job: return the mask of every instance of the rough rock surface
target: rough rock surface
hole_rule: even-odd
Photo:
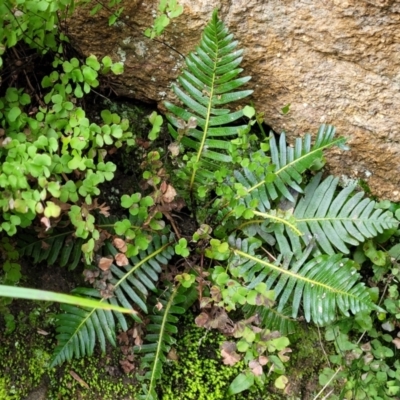
[[[215,7],[220,8],[220,16],[245,50],[243,66],[246,74],[253,77],[250,84],[255,90],[252,98],[258,110],[265,112],[266,122],[277,132],[285,130],[289,136],[316,131],[321,123],[330,123],[336,126],[339,134],[347,137],[352,150],[343,154],[332,150],[329,157],[329,165],[333,173],[367,181],[373,193],[384,199],[400,200],[400,4],[397,0],[178,0],[184,7],[184,14],[173,22],[160,41],[150,41],[140,33],[150,24],[158,0],[124,0],[125,9],[120,22],[114,27],[108,27],[106,12],[89,18],[88,13],[80,11],[67,25],[74,44],[79,46],[86,55],[92,53],[98,56],[109,54],[125,63],[125,73],[115,81],[114,89],[118,94],[146,101],[154,101],[161,105],[163,100],[172,96],[170,85],[184,64],[181,54],[187,54],[197,44],[202,30]],[[291,106],[289,115],[282,115],[280,109],[289,102]]]

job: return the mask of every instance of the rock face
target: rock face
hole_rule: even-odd
[[[258,111],[265,112],[265,121],[277,132],[285,130],[290,138],[306,132],[316,132],[321,122],[335,125],[339,134],[347,137],[351,150],[343,154],[332,150],[328,158],[329,167],[333,173],[366,181],[375,195],[396,201],[400,199],[400,3],[396,0],[195,0],[178,0],[184,7],[184,13],[170,25],[161,40],[151,42],[140,33],[152,23],[152,14],[157,7],[157,0],[125,0],[122,18],[114,27],[108,27],[107,11],[93,17],[81,11],[68,22],[69,34],[74,44],[81,48],[84,54],[108,55],[125,63],[125,73],[114,81],[114,90],[120,95],[157,103],[161,106],[163,100],[172,98],[170,86],[184,64],[183,56],[194,48],[215,7],[220,9],[219,15],[245,50],[243,65],[246,74],[253,77],[249,85],[255,89],[252,99]],[[282,115],[280,109],[288,103],[292,104],[288,115]]]

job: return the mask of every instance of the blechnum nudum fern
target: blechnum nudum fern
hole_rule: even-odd
[[[333,146],[344,147],[344,138],[336,138],[332,126],[322,126],[314,140],[308,134],[288,146],[283,133],[277,142],[274,136],[263,140],[250,131],[255,120],[246,121],[243,116],[255,114],[250,107],[229,109],[228,104],[251,95],[251,90],[235,90],[249,81],[250,77],[240,77],[242,53],[215,11],[203,34],[200,44],[186,59],[187,67],[174,86],[174,91],[181,103],[177,105],[167,102],[169,130],[174,140],[171,145],[170,184],[180,196],[189,200],[199,228],[193,236],[181,237],[178,244],[179,226],[176,235],[170,233],[168,226],[159,233],[148,229],[148,220],[136,220],[137,208],[132,209],[131,223],[137,235],[140,225],[148,243],[137,254],[124,258],[125,246],[135,237],[129,234],[129,227],[114,234],[106,242],[106,254],[87,277],[97,289],[77,289],[76,293],[134,309],[133,318],[128,321],[122,314],[65,306],[58,319],[58,344],[52,362],[53,366],[71,358],[92,354],[95,342],[99,342],[104,352],[106,340],[116,344],[116,329],[127,330],[132,323],[141,324],[146,333],[141,344],[134,349],[142,358],[145,375],[144,399],[156,398],[156,384],[177,330],[178,317],[200,296],[202,321],[199,325],[232,332],[239,340],[237,349],[252,366],[264,354],[282,350],[288,343],[270,332],[277,329],[283,334],[291,333],[299,317],[320,325],[326,325],[343,315],[377,310],[365,285],[361,283],[356,264],[351,258],[351,247],[398,224],[391,214],[375,208],[375,203],[352,185],[338,189],[338,179],[313,172],[323,162],[323,151]],[[182,249],[188,241],[192,241],[196,249],[186,257],[185,269],[172,276],[168,265],[174,255],[185,254]],[[243,319],[229,328],[227,322],[230,310],[241,310]],[[267,361],[283,373],[283,366],[278,357],[273,355]],[[232,386],[231,395],[244,389]],[[215,315],[225,315],[225,325]],[[250,370],[243,373],[249,383]]]

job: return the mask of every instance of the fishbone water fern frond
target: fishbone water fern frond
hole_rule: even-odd
[[[172,113],[167,116],[170,123],[169,130],[173,137],[188,149],[194,150],[189,162],[180,174],[189,184],[189,190],[192,194],[195,182],[215,181],[213,171],[218,170],[220,163],[232,162],[232,158],[227,151],[230,145],[229,139],[234,139],[237,135],[238,130],[247,126],[224,126],[238,120],[244,115],[242,110],[232,112],[226,108],[218,107],[242,99],[251,94],[252,90],[233,91],[249,81],[250,77],[237,77],[242,70],[239,66],[242,60],[242,50],[235,50],[238,42],[233,40],[233,36],[218,18],[215,10],[211,20],[204,30],[199,47],[186,58],[187,68],[178,79],[181,87],[174,85],[173,90],[185,108],[166,102],[165,106]]]
[[[375,202],[365,197],[363,192],[354,193],[357,184],[351,184],[338,192],[337,188],[339,179],[331,176],[321,182],[322,173],[318,173],[310,182],[304,190],[304,197],[301,197],[295,207],[291,221],[302,232],[301,236],[294,234],[292,230],[283,226],[277,226],[275,232],[281,253],[293,252],[297,255],[301,254],[303,247],[313,238],[320,249],[327,254],[334,254],[336,249],[345,254],[349,253],[348,245],[357,245],[369,238],[373,237],[387,229],[398,227],[398,222],[393,216],[391,212],[375,208]],[[290,239],[289,243],[286,237]]]
[[[72,230],[65,232],[55,232],[43,238],[38,239],[37,232],[32,232],[32,236],[27,233],[19,235],[18,240],[19,252],[21,256],[28,256],[33,258],[33,263],[37,264],[44,261],[49,265],[53,265],[57,262],[58,265],[62,267],[67,266],[69,270],[74,270],[81,260],[82,252],[81,248],[84,241],[84,239],[74,238]]]
[[[359,280],[359,274],[356,273],[354,261],[342,258],[342,254],[336,254],[332,256],[322,255],[307,261],[307,254],[300,260],[293,259],[289,265],[281,265],[273,264],[256,253],[257,248],[261,246],[261,242],[254,240],[244,239],[246,240],[236,240],[236,248],[232,248],[233,254],[229,261],[228,267],[233,276],[243,279],[249,289],[254,288],[259,282],[264,282],[269,290],[274,290],[277,303],[277,312],[281,312],[290,304],[292,311],[292,318],[298,318],[301,305],[307,322],[312,321],[320,325],[325,325],[336,320],[338,311],[347,316],[350,312],[355,313],[366,310],[378,309],[373,303],[366,287]]]
[[[128,265],[121,267],[112,264],[105,277],[98,282],[101,290],[82,288],[75,289],[72,293],[84,296],[99,298],[103,296],[102,301],[122,306],[135,312],[131,315],[136,321],[140,321],[137,311],[133,309],[132,303],[147,314],[146,298],[149,291],[156,291],[154,282],[158,282],[158,276],[162,269],[160,264],[166,264],[174,253],[171,239],[165,236],[154,236],[153,240],[146,251],[141,252],[137,257],[132,257]],[[105,351],[106,338],[115,347],[116,320],[123,330],[127,330],[128,326],[124,316],[118,312],[107,312],[97,309],[83,309],[74,306],[62,305],[61,309],[66,312],[57,316],[58,345],[53,354],[51,365],[55,366],[74,357],[78,358],[92,353],[97,339],[103,352]],[[116,250],[109,242],[107,246],[111,254],[116,254]]]
[[[144,377],[148,382],[148,386],[145,389],[145,395],[139,397],[142,399],[149,400],[154,400],[158,398],[155,392],[155,388],[157,381],[162,377],[163,365],[167,359],[167,354],[175,341],[173,337],[177,332],[178,316],[184,314],[187,308],[187,304],[186,289],[179,285],[175,287],[167,289],[157,300],[157,305],[154,305],[152,314],[148,316],[150,323],[146,325],[147,334],[145,338],[146,343],[140,346],[134,346],[134,352],[143,354],[141,367],[147,371]]]
[[[254,207],[251,203],[255,201],[260,212],[265,212],[271,209],[271,201],[276,200],[280,195],[289,201],[294,202],[293,192],[301,193],[302,189],[299,185],[303,180],[302,174],[313,165],[316,161],[321,159],[323,155],[323,151],[334,146],[344,147],[345,139],[341,137],[335,138],[335,127],[322,125],[319,130],[314,144],[311,146],[311,135],[307,134],[302,138],[297,138],[293,147],[287,146],[285,133],[281,134],[278,145],[274,136],[270,136],[270,153],[272,165],[264,162],[268,155],[260,151],[253,155],[253,163],[250,168],[244,168],[243,172],[235,171],[234,175],[236,179],[245,189],[245,195],[241,196],[247,207]],[[261,160],[264,164],[257,168],[258,160]]]

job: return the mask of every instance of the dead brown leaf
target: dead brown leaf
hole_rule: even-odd
[[[88,389],[89,389],[89,385],[77,374],[72,370],[69,371],[69,372],[72,377],[77,381],[81,384],[80,385]]]
[[[172,347],[168,353],[167,356],[168,359],[174,361],[178,361],[179,359],[178,353],[177,353],[176,349]]]
[[[400,350],[400,338],[396,338],[392,340],[392,342],[398,350],[399,348]]]
[[[209,297],[202,297],[200,303],[200,307],[201,309],[205,308],[207,309],[211,308],[213,300]]]
[[[217,286],[212,286],[210,290],[210,294],[212,299],[217,303],[218,303],[222,300],[221,291]]]
[[[112,264],[113,260],[112,256],[108,256],[104,257],[101,257],[98,263],[98,267],[102,270],[105,271],[109,270]]]
[[[115,256],[115,260],[117,265],[120,266],[124,266],[129,264],[128,258],[122,253],[117,253]]]
[[[167,203],[171,203],[174,199],[176,197],[177,193],[173,186],[172,185],[168,185],[166,190],[163,194],[162,196],[162,200]]]
[[[45,231],[48,231],[51,227],[50,221],[49,218],[45,217],[42,217],[40,220],[40,221],[45,228]]]
[[[113,243],[113,244],[120,252],[125,253],[126,253],[127,249],[127,245],[125,241],[123,239],[119,238],[114,238]]]
[[[278,356],[283,363],[288,362],[290,359],[290,357],[284,354],[288,353],[291,353],[292,351],[292,349],[288,348],[283,348],[278,354]]]
[[[172,157],[177,157],[179,155],[180,149],[179,144],[177,142],[173,142],[169,144],[168,149],[171,154]]]
[[[200,327],[205,327],[209,319],[209,315],[205,312],[201,312],[195,319],[195,324]]]
[[[259,362],[257,360],[253,360],[249,362],[249,366],[251,370],[255,376],[261,376],[263,372],[263,369]]]
[[[134,364],[127,360],[120,360],[119,362],[124,372],[127,373],[131,372],[135,368]]]
[[[129,344],[129,340],[128,333],[126,331],[118,334],[117,338],[120,344],[128,345]]]
[[[223,364],[232,366],[236,364],[236,363],[240,361],[241,357],[237,352],[236,354],[236,344],[233,342],[223,342],[221,346],[221,355],[223,359]]]
[[[89,283],[93,283],[99,275],[100,274],[98,270],[93,270],[85,269],[83,272],[84,278],[85,276],[85,281],[88,281]]]
[[[268,357],[264,356],[259,356],[258,362],[259,360],[260,365],[262,365],[262,366],[267,364],[269,360]]]
[[[143,341],[141,337],[139,336],[137,336],[134,340],[134,344],[137,346],[141,346],[143,343]]]

